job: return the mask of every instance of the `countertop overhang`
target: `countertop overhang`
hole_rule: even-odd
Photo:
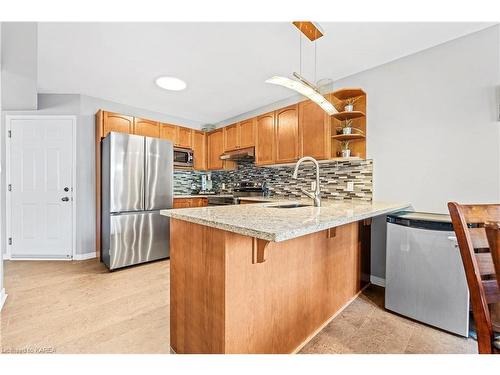
[[[322,199],[322,207],[313,207],[311,199],[287,199],[269,198],[265,199],[261,198],[245,198],[245,200],[254,200],[262,203],[191,208],[161,210],[161,214],[169,217],[224,230],[268,241],[279,242],[350,223],[401,210],[411,207],[410,203],[397,203],[373,201],[369,202],[357,200],[346,200],[342,201]],[[292,203],[308,204],[307,206],[294,208],[275,208],[274,206]]]

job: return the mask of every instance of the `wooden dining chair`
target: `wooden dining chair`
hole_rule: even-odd
[[[478,348],[480,354],[500,353],[500,339],[497,339],[493,327],[489,305],[500,302],[500,289],[496,277],[495,269],[485,228],[485,224],[500,221],[500,205],[461,205],[455,202],[449,202],[448,207],[461,255],[470,294],[473,314],[476,325]]]

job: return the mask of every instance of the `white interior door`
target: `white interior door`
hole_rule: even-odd
[[[10,178],[7,182],[11,185],[8,193],[10,197],[10,233],[9,246],[11,258],[71,258],[73,253],[73,177],[73,118],[52,116],[50,117],[30,117],[10,118],[7,125],[10,130]]]

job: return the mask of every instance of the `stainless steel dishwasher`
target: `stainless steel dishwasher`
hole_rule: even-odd
[[[389,310],[422,322],[462,336],[468,336],[469,326],[469,295],[463,266],[449,215],[434,214],[404,211],[387,216],[387,245],[385,307]]]

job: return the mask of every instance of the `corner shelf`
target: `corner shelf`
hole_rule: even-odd
[[[338,120],[343,121],[351,119],[360,118],[365,116],[365,113],[360,111],[342,111],[344,112],[339,112],[335,114],[334,114],[331,116]]]
[[[365,95],[365,93],[362,89],[358,88],[346,88],[335,91],[331,94],[337,99],[341,101],[348,99]]]
[[[338,141],[352,141],[356,140],[365,139],[365,135],[361,134],[341,134],[332,136],[330,137]]]

